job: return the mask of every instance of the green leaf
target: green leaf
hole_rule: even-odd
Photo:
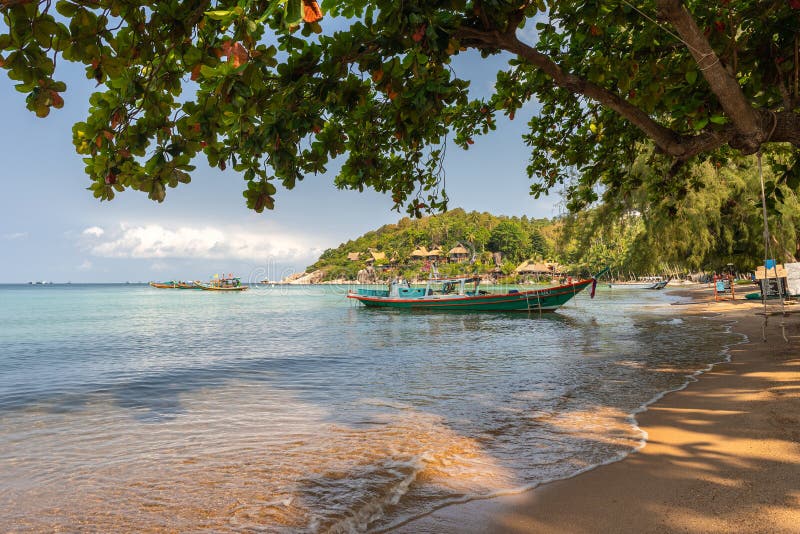
[[[67,18],[73,17],[77,11],[78,6],[72,2],[61,0],[56,3],[56,9],[58,13]]]
[[[698,74],[696,70],[690,70],[685,73],[685,78],[687,82],[691,85],[694,85],[697,79],[698,75]]]

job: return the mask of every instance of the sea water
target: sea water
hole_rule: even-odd
[[[175,531],[352,532],[388,529],[445,504],[527,489],[625,456],[641,445],[642,435],[631,415],[660,394],[685,385],[688,375],[724,358],[723,346],[738,341],[720,321],[679,317],[668,293],[642,290],[614,291],[600,289],[593,301],[585,291],[555,314],[416,313],[359,308],[344,298],[346,287],[258,287],[236,294],[185,290],[161,290],[139,285],[0,286],[0,531]]]

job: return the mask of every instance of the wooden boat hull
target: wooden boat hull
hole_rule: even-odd
[[[165,284],[153,282],[148,283],[152,287],[162,289],[177,289],[179,285],[175,284]]]
[[[382,308],[391,308],[412,310],[473,311],[519,311],[550,312],[555,311],[592,283],[594,279],[586,279],[574,283],[556,287],[498,294],[490,294],[471,296],[434,295],[416,298],[399,298],[362,295],[350,292],[347,297],[359,301],[367,307]]]
[[[648,289],[655,290],[659,290],[663,289],[667,286],[668,282],[669,281],[659,281],[648,287],[646,288]]]

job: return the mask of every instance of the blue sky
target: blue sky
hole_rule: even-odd
[[[404,216],[392,211],[389,197],[372,192],[339,191],[333,186],[334,166],[327,175],[309,176],[292,191],[278,191],[275,210],[257,214],[247,209],[241,194],[245,183],[236,172],[211,169],[199,162],[191,183],[168,190],[166,202],[158,205],[136,190],[121,193],[111,202],[98,202],[86,188],[89,184],[80,155],[75,154],[71,140],[71,124],[84,118],[95,82],[86,80],[82,66],[59,63],[60,75],[68,84],[64,108],[41,120],[25,108],[24,95],[17,92],[3,70],[0,74],[0,249],[0,283],[18,283],[36,280],[84,282],[116,282],[161,279],[206,279],[214,273],[232,272],[249,279],[275,278],[306,268],[323,250]],[[529,217],[550,217],[557,214],[557,198],[536,200],[528,195],[530,183],[525,171],[529,154],[520,137],[534,106],[529,106],[526,113],[518,113],[515,122],[499,119],[497,132],[478,138],[468,152],[454,146],[447,149],[446,178],[450,207]],[[461,54],[454,65],[458,73],[473,80],[472,92],[483,95],[490,91],[496,70],[509,56],[483,60],[476,54]]]

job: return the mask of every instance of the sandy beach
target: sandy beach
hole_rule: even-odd
[[[800,305],[786,308],[793,312],[785,317],[769,316],[765,342],[762,338],[762,302],[742,300],[715,302],[710,287],[678,290],[688,301],[679,307],[689,321],[692,315],[716,316],[747,338],[743,343],[730,347],[731,363],[720,363],[682,390],[668,394],[635,418],[648,437],[645,447],[619,462],[605,465],[566,480],[549,483],[520,494],[449,506],[398,528],[396,532],[507,532],[511,533],[668,532],[728,533],[733,532],[800,532]],[[780,311],[780,303],[770,302],[769,310]],[[789,343],[784,341],[780,327],[782,320]]]

